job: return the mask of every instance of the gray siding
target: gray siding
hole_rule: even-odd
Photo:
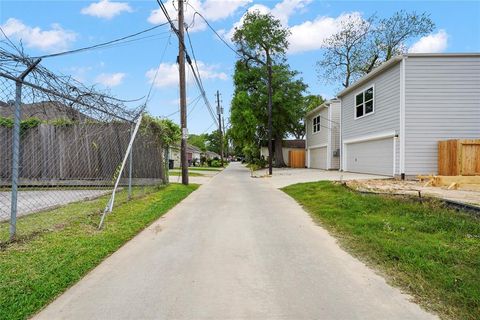
[[[328,108],[323,108],[320,110],[312,114],[307,117],[306,126],[307,133],[306,135],[306,139],[307,149],[313,146],[322,144],[326,144],[328,140],[328,130],[329,126],[328,121]],[[313,118],[319,115],[321,116],[320,123],[321,124],[320,131],[316,133],[313,133]]]
[[[321,160],[322,165],[321,168],[334,169],[338,169],[340,164],[340,158],[333,156],[334,151],[340,148],[339,128],[340,116],[340,101],[333,101],[329,105],[308,116],[306,122],[306,141],[308,149],[318,147],[324,145],[328,145],[330,149],[330,155],[326,150],[320,154],[326,158]],[[313,133],[313,119],[320,114],[320,131],[316,133]],[[320,155],[317,151],[311,155],[310,160]],[[330,167],[327,168],[326,161],[327,161],[326,157],[330,157]],[[313,165],[311,161],[311,167],[318,167],[318,160],[314,160],[317,164]]]
[[[405,76],[405,173],[409,175],[437,173],[437,142],[441,140],[461,138],[480,138],[480,56],[450,57],[443,56],[433,57],[425,57],[411,56],[406,59]]]
[[[330,105],[331,111],[331,119],[330,123],[331,131],[331,159],[331,169],[340,169],[340,156],[333,156],[334,151],[340,148],[340,112],[341,104],[338,100],[338,102],[334,102]]]
[[[358,89],[347,94],[341,98],[341,119],[342,141],[359,138],[370,135],[378,134],[389,131],[394,131],[399,132],[400,128],[400,64],[398,63],[376,76]],[[374,113],[355,120],[355,113],[354,100],[357,93],[374,84]],[[397,172],[399,166],[399,153],[398,151],[395,160],[395,167]],[[348,153],[344,153],[346,163],[348,163],[349,157]],[[399,151],[399,140],[397,138],[397,146],[396,150]],[[364,144],[364,146],[374,146],[374,144]],[[372,152],[375,150],[368,150]],[[389,162],[388,166],[391,167]]]
[[[342,118],[342,140],[362,137],[361,136],[395,130],[399,130],[400,100],[400,64],[396,64],[391,68],[383,72],[374,78],[359,89],[351,92],[341,98],[342,104],[341,108]],[[374,113],[358,119],[354,119],[354,97],[359,91],[372,85],[372,83],[375,87],[374,92]]]

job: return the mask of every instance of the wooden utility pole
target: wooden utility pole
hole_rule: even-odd
[[[188,185],[189,181],[188,176],[187,143],[188,134],[187,125],[186,98],[186,89],[185,66],[185,58],[184,35],[184,0],[178,0],[178,27],[179,49],[178,62],[179,66],[180,94],[180,117],[182,134],[181,145],[181,164],[182,180],[182,184]]]
[[[222,114],[222,109],[220,105],[220,95],[218,89],[216,94],[217,100],[217,112],[218,116],[219,128],[218,127],[220,137],[221,157],[221,162],[222,168],[224,165],[224,152],[223,141],[222,122],[222,118],[221,120]]]

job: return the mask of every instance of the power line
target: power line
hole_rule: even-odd
[[[169,23],[164,23],[147,29],[119,38],[105,42],[90,46],[76,49],[72,50],[66,51],[50,54],[37,57],[33,57],[36,59],[37,58],[41,58],[41,59],[59,56],[81,52],[98,48],[106,46],[115,43],[131,38],[135,37],[141,34],[151,31],[168,24]]]
[[[242,55],[235,49],[214,29],[203,15],[199,12],[189,3],[186,4],[188,5],[195,11],[193,19],[194,19],[196,15],[200,16],[207,25],[222,42],[232,51],[238,56],[243,59],[243,55]]]
[[[145,104],[147,104],[149,101],[150,96],[154,86],[160,67],[167,49],[170,42],[170,38],[171,34],[170,32],[169,39],[167,42],[161,56],[160,61],[156,70],[155,74],[148,92]]]

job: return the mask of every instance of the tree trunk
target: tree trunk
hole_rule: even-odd
[[[278,137],[275,137],[274,144],[275,142],[275,153],[274,151],[275,157],[275,167],[284,167],[286,166],[284,161],[283,154],[283,139]]]

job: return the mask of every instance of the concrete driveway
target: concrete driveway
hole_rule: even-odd
[[[390,179],[393,177],[386,176],[345,172],[340,172],[336,170],[328,170],[301,168],[291,169],[293,168],[273,168],[273,173],[272,177],[265,178],[276,188],[281,188],[293,184],[305,182],[311,182],[324,180],[329,181],[361,180],[382,179]],[[259,177],[263,177],[268,174],[268,169],[263,169],[261,170],[255,171],[255,176]]]
[[[240,319],[329,319],[434,319],[434,316],[424,311],[398,290],[388,285],[383,278],[341,249],[336,242],[325,230],[314,223],[306,212],[293,200],[264,179],[252,179],[247,169],[235,163],[217,175],[160,219],[120,249],[35,317],[35,319]]]

